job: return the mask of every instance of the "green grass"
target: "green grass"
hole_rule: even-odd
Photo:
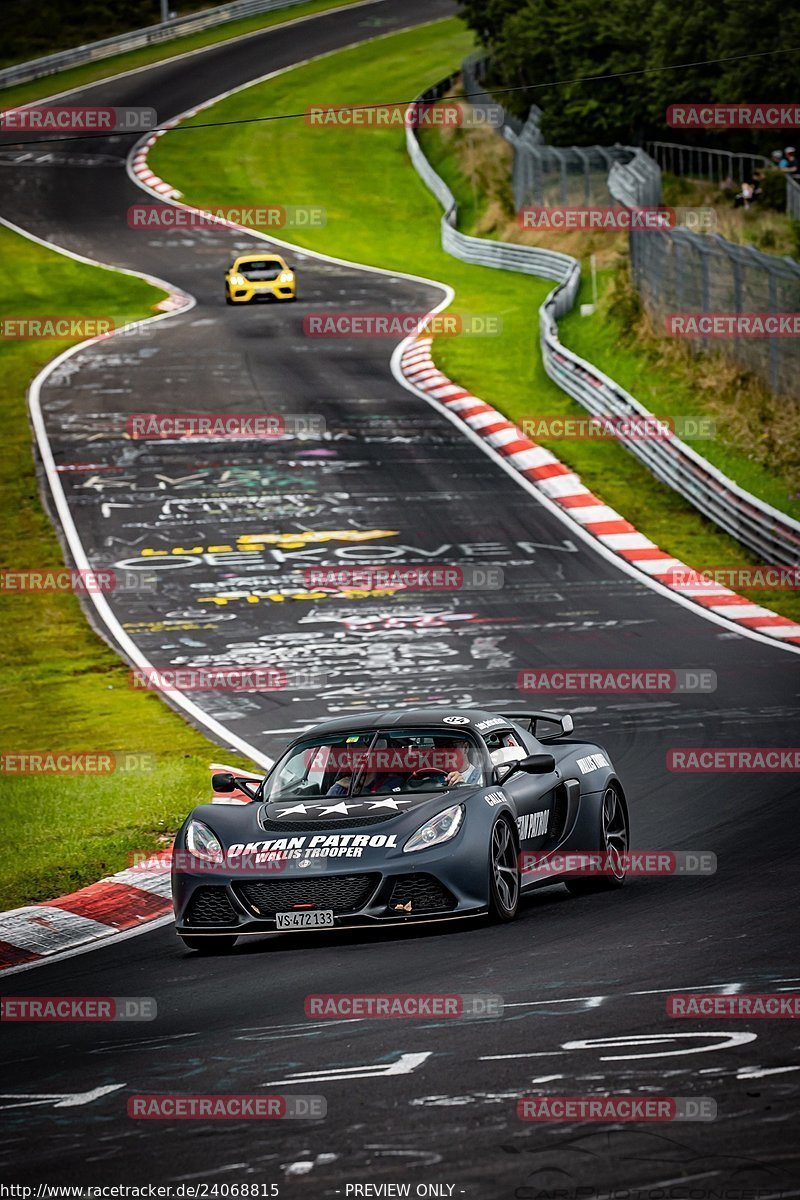
[[[292,8],[260,14],[158,44],[116,55],[25,83],[0,89],[0,107],[8,108],[28,103],[52,95],[75,89],[119,73],[162,61],[173,56],[228,40],[233,37],[264,29],[307,15],[354,2],[357,0],[309,0]]]
[[[194,203],[245,202],[255,194],[272,198],[273,179],[281,179],[280,203],[325,205],[329,217],[324,229],[292,234],[292,242],[351,260],[425,275],[451,283],[457,293],[452,312],[499,314],[504,322],[501,337],[441,338],[435,344],[436,362],[455,380],[518,421],[541,414],[584,416],[586,412],[546,377],[539,356],[537,308],[552,285],[534,278],[465,265],[442,252],[439,242],[440,207],[409,166],[402,130],[310,128],[301,120],[258,126],[199,129],[185,137],[168,135],[159,141],[149,159],[156,173],[175,185]],[[233,120],[284,107],[301,111],[311,103],[367,104],[377,97],[410,96],[451,71],[471,48],[471,38],[453,18],[341,52],[241,92],[218,105],[213,112],[218,120]],[[690,565],[749,564],[756,561],[649,474],[631,455],[614,443],[543,442],[582,475],[587,485],[662,547]],[[751,593],[753,598],[793,617],[800,617],[800,604],[791,593]],[[468,197],[470,189],[451,161],[446,169],[456,195]],[[436,135],[428,134],[425,149],[437,147]],[[440,164],[449,152],[438,143]]]
[[[65,592],[18,594],[0,592],[0,653],[5,665],[0,684],[3,752],[77,750],[148,752],[155,756],[154,770],[79,777],[0,775],[4,836],[0,845],[0,909],[59,895],[128,865],[128,854],[169,840],[189,809],[209,795],[207,764],[222,753],[152,694],[131,691],[126,667],[90,628],[75,596]],[[25,395],[30,380],[46,362],[66,348],[68,342],[0,340],[0,418],[4,435],[0,443],[0,510],[2,514],[2,568],[16,571],[63,567],[64,559],[52,526],[41,504],[33,461]],[[149,315],[164,294],[143,281],[72,261],[0,227],[0,291],[4,316],[54,315],[54,295],[61,297],[56,311],[72,316],[110,315],[118,323]]]

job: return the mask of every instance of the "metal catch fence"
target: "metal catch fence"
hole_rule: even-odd
[[[502,243],[466,235],[457,230],[457,204],[452,192],[426,159],[412,126],[406,128],[407,149],[417,172],[445,209],[441,224],[442,248],[462,261],[541,276],[558,282],[539,309],[539,333],[544,366],[549,376],[593,415],[613,419],[651,419],[653,415],[628,392],[593,365],[560,343],[557,320],[573,308],[580,286],[580,263],[571,256],[538,248]],[[675,435],[661,439],[626,438],[621,433],[620,440],[656,477],[679,493],[701,513],[769,563],[791,565],[800,564],[800,523],[741,488]],[[419,96],[419,102],[435,100],[451,89],[455,78],[450,76]],[[683,238],[686,231],[677,230],[666,233],[643,233],[641,238]],[[637,174],[625,182],[635,189]]]

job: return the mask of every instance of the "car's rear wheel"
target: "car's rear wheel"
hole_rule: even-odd
[[[492,831],[490,855],[490,915],[494,921],[508,922],[514,919],[518,910],[520,891],[520,879],[517,846],[513,828],[508,818],[502,815],[495,823]]]
[[[222,935],[211,935],[199,937],[189,937],[181,936],[181,940],[188,949],[193,950],[205,955],[222,954],[231,950],[237,940],[236,936]]]
[[[630,839],[627,806],[620,790],[614,783],[606,788],[599,814],[600,826],[599,834],[600,850],[605,857],[608,873],[584,878],[567,880],[566,885],[572,895],[582,895],[616,889],[623,886],[628,871],[622,857],[628,853]]]

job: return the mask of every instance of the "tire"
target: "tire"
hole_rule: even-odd
[[[489,859],[489,915],[494,922],[506,923],[512,921],[516,917],[520,899],[520,879],[517,844],[514,830],[508,818],[502,815],[495,823],[492,830]]]
[[[598,831],[598,839],[601,853],[613,857],[618,854],[626,853],[629,849],[630,840],[629,821],[626,803],[618,786],[611,783],[605,791],[600,812],[600,827]],[[626,869],[620,864],[619,873],[566,881],[566,886],[570,894],[577,896],[615,890],[624,885],[626,877]]]
[[[224,935],[217,935],[197,937],[186,937],[181,935],[181,939],[187,949],[195,951],[203,955],[216,955],[226,953],[232,949],[237,939],[236,936]]]
[[[225,297],[225,301],[226,305],[232,306],[234,303],[233,299],[226,293]]]

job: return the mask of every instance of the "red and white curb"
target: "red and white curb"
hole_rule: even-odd
[[[0,913],[0,970],[38,962],[56,954],[95,944],[114,935],[134,929],[172,913],[170,872],[172,849],[151,854],[135,865],[70,894],[52,900]],[[211,803],[232,804],[251,803],[251,798],[238,789],[231,793],[214,793]],[[211,772],[228,772],[247,780],[260,781],[264,776],[220,763],[211,763]]]
[[[629,566],[721,619],[785,644],[800,645],[800,625],[752,602],[721,585],[677,585],[671,581],[671,572],[691,570],[679,560],[662,551],[619,514],[591,493],[579,477],[547,450],[533,442],[498,411],[453,382],[436,367],[431,355],[432,337],[421,337],[409,343],[400,356],[400,374],[410,387],[441,406],[502,457],[568,518]],[[40,962],[50,956],[92,944],[164,917],[171,913],[169,857],[168,852],[69,895],[0,914],[0,969]],[[127,162],[130,175],[145,191],[177,207],[199,211],[179,202],[183,193],[157,176],[146,162],[151,148],[165,132],[232,93],[225,93],[172,119],[138,143]],[[273,236],[267,237],[214,214],[212,222],[286,246],[293,245]],[[380,274],[397,274],[304,249],[304,254]],[[174,290],[158,307],[166,312],[184,306],[191,299]],[[249,803],[243,792],[215,794],[214,803]],[[400,277],[431,284],[437,282],[400,272]],[[448,296],[452,300],[452,289],[439,283]],[[213,770],[230,770],[214,763]],[[263,81],[254,79],[243,88]]]
[[[0,914],[0,969],[34,962],[58,953],[101,940],[166,915],[172,911],[169,863],[162,854],[152,860],[114,874],[94,884],[54,900],[20,908]]]
[[[216,98],[192,108],[163,123],[160,127],[143,137],[135,146],[128,159],[128,173],[145,189],[155,196],[170,201],[178,201],[184,196],[182,192],[155,174],[148,162],[149,153],[158,140],[170,130],[215,104]],[[241,226],[222,217],[212,218],[209,213],[209,222],[224,225],[241,231]],[[182,208],[197,211],[187,205],[178,205]]]
[[[677,572],[691,574],[693,569],[660,549],[628,521],[587,489],[578,476],[549,452],[529,439],[499,412],[452,381],[437,368],[431,356],[431,336],[415,338],[391,360],[397,379],[439,405],[463,424],[549,500],[561,514],[596,539],[605,553],[616,557],[660,587],[664,587],[691,608],[694,604],[712,619],[785,646],[800,647],[800,624],[756,604],[723,585],[676,583],[671,574]],[[157,139],[171,128],[237,92],[284,73],[286,67],[215,97],[177,116],[134,147],[128,163],[129,175],[145,190],[176,207],[193,211],[199,210],[180,201],[182,193],[156,176],[147,165],[147,154]],[[295,250],[293,243],[243,227],[220,216],[210,216],[210,221]],[[302,254],[381,274],[394,274],[381,268],[369,267],[304,248]],[[433,312],[441,311],[453,298],[452,288],[438,281],[401,273],[401,277],[439,286],[447,297]]]
[[[152,133],[136,147],[130,161],[130,170],[154,195],[168,199],[178,199],[183,194],[156,176],[147,163],[147,154],[160,136],[176,123],[174,121],[165,123],[164,127]],[[185,306],[189,298],[179,291],[173,291],[155,307],[160,311],[165,312],[175,311]]]
[[[800,625],[748,600],[723,585],[674,581],[673,573],[692,574],[692,568],[662,550],[613,509],[606,505],[583,484],[579,476],[562,463],[548,450],[528,439],[517,426],[492,407],[453,382],[436,367],[431,355],[432,337],[424,336],[411,341],[400,357],[400,372],[409,383],[456,417],[504,458],[572,520],[597,539],[603,546],[652,579],[717,616],[762,635],[791,644],[800,645]]]
[[[141,183],[154,193],[169,199],[177,199],[181,197],[181,193],[156,175],[149,166],[147,160],[148,153],[152,147],[168,128],[172,127],[176,122],[165,122],[165,126],[149,135],[137,145],[131,160],[131,171]]]

